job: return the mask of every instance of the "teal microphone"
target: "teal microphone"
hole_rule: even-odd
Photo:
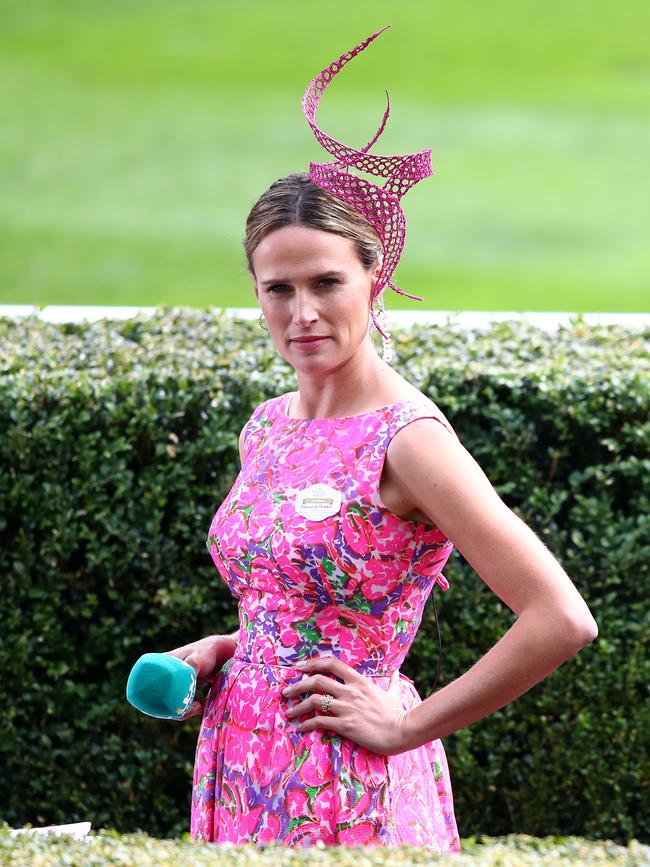
[[[196,672],[194,668],[177,657],[163,653],[146,653],[137,660],[129,675],[126,688],[126,697],[130,704],[146,715],[162,719],[182,719],[189,709],[194,699],[196,690]]]

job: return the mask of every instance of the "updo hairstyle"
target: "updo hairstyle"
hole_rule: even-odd
[[[243,242],[249,271],[254,274],[252,259],[253,252],[265,236],[273,230],[290,225],[303,226],[336,234],[352,240],[360,260],[364,268],[371,269],[382,252],[381,242],[373,227],[351,207],[311,181],[307,172],[291,173],[276,181],[261,196],[250,211],[246,224],[246,234]]]

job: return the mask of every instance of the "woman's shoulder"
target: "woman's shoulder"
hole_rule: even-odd
[[[434,399],[413,387],[402,390],[401,395],[396,401],[396,406],[399,411],[400,419],[399,429],[408,426],[412,427],[411,435],[415,434],[416,429],[424,432],[430,425],[413,426],[412,423],[421,420],[432,419],[434,424],[439,423],[451,433],[456,435],[452,425],[443,411]],[[421,432],[420,436],[427,435]]]
[[[266,424],[273,421],[280,411],[286,396],[281,394],[280,396],[268,398],[262,401],[255,406],[240,433],[240,443],[243,445],[253,431],[260,429]]]

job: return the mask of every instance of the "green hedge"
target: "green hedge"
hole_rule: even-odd
[[[159,840],[142,833],[121,836],[113,832],[92,832],[87,838],[76,840],[66,837],[11,837],[0,826],[0,862],[17,867],[68,867],[72,865],[91,865],[97,867],[116,864],[143,867],[205,867],[209,865],[227,865],[231,867],[250,867],[255,864],[271,867],[296,867],[320,864],[329,867],[357,867],[361,855],[365,867],[382,867],[396,865],[432,864],[432,856],[422,847],[327,847],[316,844],[310,847],[294,848],[273,844],[257,847],[253,844],[214,846],[192,843],[186,834],[182,840]],[[434,858],[436,863],[465,867],[555,867],[566,864],[576,867],[593,867],[600,864],[610,867],[641,867],[650,863],[650,848],[632,840],[625,848],[607,840],[594,842],[578,837],[537,839],[528,835],[511,835],[502,838],[463,839],[461,853]]]
[[[143,651],[169,649],[207,634],[232,631],[238,624],[235,602],[221,583],[204,544],[210,520],[239,470],[237,435],[258,402],[293,388],[296,378],[255,322],[237,322],[217,312],[161,308],[153,318],[56,326],[35,319],[0,319],[0,700],[4,709],[0,738],[0,815],[13,827],[90,820],[93,826],[145,831],[159,837],[178,836],[188,829],[192,766],[199,720],[177,725],[141,716],[125,702],[124,687],[131,665]],[[599,625],[599,638],[513,704],[446,738],[460,834],[577,834],[619,841],[650,839],[648,670],[650,527],[650,334],[613,327],[588,327],[579,319],[552,335],[525,324],[503,323],[470,332],[454,324],[394,330],[396,369],[440,406],[501,495],[556,554],[586,600]],[[515,618],[456,552],[445,570],[452,589],[436,596],[444,649],[442,686],[462,673],[497,641]],[[430,609],[403,668],[425,698],[431,692],[437,656],[437,640]]]

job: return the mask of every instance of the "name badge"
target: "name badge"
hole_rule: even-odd
[[[340,511],[342,500],[341,492],[325,484],[318,483],[298,492],[295,502],[296,513],[311,520],[320,520],[333,515]]]

